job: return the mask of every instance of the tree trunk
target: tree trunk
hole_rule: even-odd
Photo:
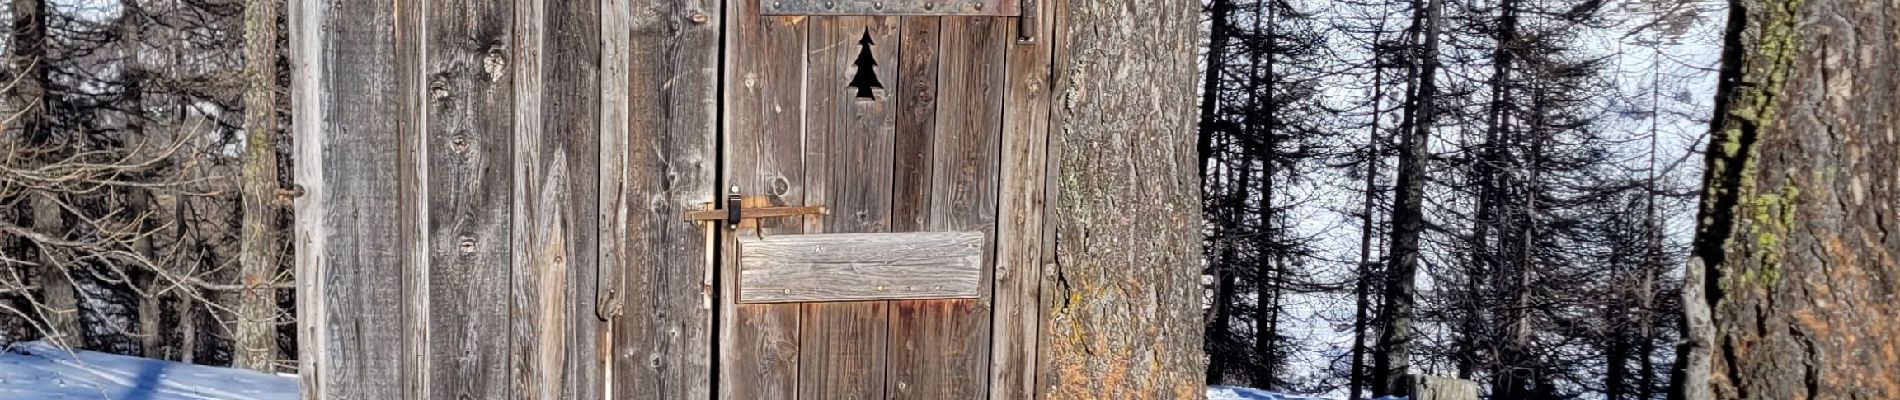
[[[270,372],[277,358],[276,323],[277,310],[274,283],[280,254],[284,247],[278,239],[279,203],[274,201],[279,186],[276,144],[277,129],[276,88],[277,34],[278,0],[250,0],[245,8],[245,92],[243,98],[246,128],[245,162],[241,178],[242,222],[240,237],[240,282],[245,287],[239,297],[232,366]]]
[[[1363,184],[1359,251],[1354,290],[1355,298],[1355,308],[1348,389],[1350,400],[1362,399],[1366,369],[1367,331],[1370,325],[1370,280],[1376,267],[1373,255],[1377,227],[1374,216],[1378,209],[1378,185],[1379,168],[1382,158],[1379,143],[1384,141],[1380,123],[1383,117],[1384,81],[1384,67],[1374,61],[1371,121],[1364,153],[1364,171]],[[1376,47],[1381,41],[1384,31],[1383,23],[1374,33],[1371,43]]]
[[[9,94],[18,114],[13,124],[18,126],[28,148],[27,152],[46,164],[58,160],[63,152],[47,115],[49,74],[47,54],[48,36],[48,8],[45,0],[13,0],[12,5],[13,20],[11,70],[18,75]],[[27,245],[38,254],[38,305],[44,338],[57,344],[69,346],[81,345],[75,289],[67,271],[72,260],[60,260],[50,247]],[[66,233],[63,211],[56,193],[45,191],[28,191],[29,218],[34,231],[55,238],[64,238]]]
[[[1055,8],[1066,12],[1063,32],[1057,34],[1056,79],[1059,159],[1055,178],[1060,192],[1054,205],[1055,256],[1045,297],[1052,299],[1042,320],[1046,335],[1044,381],[1046,399],[1196,399],[1204,397],[1200,274],[1201,268],[1201,211],[1194,131],[1195,57],[1200,1],[1150,1],[1076,0]]]
[[[1900,215],[1893,200],[1900,197],[1900,118],[1900,49],[1892,45],[1900,28],[1900,3],[1887,0],[1738,1],[1734,1],[1718,91],[1716,120],[1708,150],[1704,193],[1692,256],[1705,264],[1705,280],[1689,282],[1703,293],[1686,308],[1707,307],[1711,319],[1706,331],[1689,331],[1689,339],[1706,332],[1710,341],[1688,349],[1687,355],[1708,354],[1706,367],[1690,363],[1687,369],[1709,368],[1708,379],[1682,378],[1676,394],[1684,398],[1811,399],[1845,398],[1900,399],[1900,307],[1895,307],[1893,295],[1900,290]]]
[[[1410,344],[1415,303],[1420,236],[1424,228],[1422,199],[1429,148],[1429,134],[1434,121],[1435,83],[1441,0],[1427,0],[1424,8],[1414,11],[1421,14],[1423,46],[1414,62],[1418,64],[1415,91],[1408,95],[1408,111],[1413,114],[1401,139],[1397,181],[1387,273],[1381,310],[1383,321],[1374,368],[1374,397],[1402,393],[1402,379],[1409,369]]]

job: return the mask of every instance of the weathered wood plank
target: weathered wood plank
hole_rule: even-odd
[[[551,269],[565,271],[565,285],[558,287],[558,293],[543,293],[544,298],[560,301],[559,311],[565,314],[561,325],[566,338],[561,357],[559,387],[560,398],[599,398],[606,382],[601,378],[608,360],[601,348],[611,326],[597,317],[598,259],[599,146],[599,117],[600,3],[588,0],[546,0],[548,34],[542,48],[546,51],[543,103],[542,156],[537,160],[548,168],[540,190],[550,193],[556,204],[534,204],[545,209],[536,216],[559,227],[552,229],[565,254],[549,261],[565,265]]]
[[[523,1],[516,4],[517,72],[514,221],[515,259],[514,310],[518,398],[595,398],[604,385],[600,376],[606,359],[599,349],[607,325],[598,319],[595,304],[598,220],[598,121],[599,4],[572,0]]]
[[[547,365],[558,365],[558,344],[537,339],[545,337],[558,342],[561,336],[549,333],[550,329],[559,329],[562,315],[543,294],[562,283],[554,279],[566,274],[548,269],[562,264],[551,263],[561,244],[541,230],[545,222],[537,217],[535,206],[544,202],[541,179],[548,173],[539,162],[542,144],[543,41],[545,36],[545,5],[541,0],[513,2],[514,14],[514,134],[511,205],[511,276],[509,317],[512,322],[510,338],[511,399],[549,399],[559,395],[544,382],[558,380],[558,370],[549,373]]]
[[[1005,56],[1011,24],[1001,18],[952,18],[943,20],[939,62],[939,97],[936,126],[933,138],[929,217],[925,229],[935,231],[968,230],[990,231],[995,225],[1001,136]],[[985,267],[978,300],[938,300],[925,304],[897,304],[892,336],[926,345],[892,347],[893,387],[909,387],[913,389],[892,391],[894,398],[917,399],[964,399],[985,397],[988,384],[990,271]],[[990,248],[985,248],[984,260],[990,260]]]
[[[991,318],[991,368],[989,398],[995,400],[1027,399],[1034,397],[1036,377],[1036,335],[1038,331],[1045,217],[1049,114],[1052,43],[1053,24],[1022,24],[1036,30],[1017,34],[1044,39],[1018,42],[1009,48],[1005,101],[998,212],[996,267],[994,271],[994,306]],[[1049,13],[1047,2],[1031,2],[1025,16]]]
[[[404,397],[403,302],[390,299],[402,299],[402,253],[398,234],[398,167],[399,133],[396,84],[394,3],[357,1],[340,2],[301,0],[291,4],[294,97],[295,180],[306,192],[295,204],[298,288],[302,383],[305,397],[329,399],[380,399]]]
[[[406,397],[427,397],[429,393],[430,363],[431,284],[430,273],[431,256],[429,244],[430,194],[425,190],[429,177],[428,125],[429,109],[426,104],[425,51],[428,37],[422,1],[394,1],[396,93],[397,108],[398,164],[398,228],[399,250],[402,255],[401,276],[404,310],[402,389]]]
[[[844,92],[839,88],[848,84],[848,78],[844,77],[845,65],[842,61],[851,54],[852,49],[836,40],[842,17],[801,17],[804,21],[805,52],[798,56],[805,67],[798,78],[802,84],[802,95],[793,101],[802,104],[803,124],[797,128],[801,133],[801,154],[805,172],[802,186],[805,203],[809,205],[828,205],[832,201],[830,192],[833,187],[829,170],[834,153],[830,150],[835,120],[843,101],[837,94]],[[809,215],[802,218],[803,232],[810,233],[825,232],[825,224],[830,218],[824,215]]]
[[[805,232],[881,232],[889,229],[891,150],[890,98],[882,89],[867,85],[869,97],[859,97],[856,78],[860,72],[891,74],[891,66],[868,66],[878,60],[890,60],[895,52],[895,19],[863,17],[816,17],[809,19],[805,80],[806,123],[803,131],[806,175],[806,204],[825,204],[833,213],[807,216]],[[884,304],[858,302],[801,304],[799,392],[802,398],[881,398],[884,390]],[[741,302],[749,302],[750,292],[743,282],[758,282],[755,272],[784,271],[758,268],[742,261]],[[771,297],[781,294],[779,290],[767,290]],[[795,283],[803,280],[795,276],[785,283]],[[748,254],[741,244],[740,255]],[[861,43],[868,37],[873,44]],[[767,235],[774,240],[784,237]]]
[[[984,384],[988,381],[983,368],[988,362],[988,354],[983,342],[970,339],[970,332],[989,328],[988,319],[972,317],[987,314],[976,299],[914,300],[892,302],[889,354],[891,366],[887,399],[980,399],[985,397]]]
[[[807,18],[801,17],[758,17],[756,2],[728,2],[728,69],[726,93],[725,187],[738,187],[742,194],[762,194],[766,205],[795,205],[804,203],[805,168],[803,162],[803,89]],[[722,399],[793,398],[797,391],[799,310],[796,305],[775,304],[737,305],[737,275],[736,234],[786,234],[802,232],[803,221],[782,218],[762,221],[739,232],[726,231],[721,270],[721,356],[718,388]]]
[[[764,238],[740,237],[739,248],[741,269],[739,301],[743,303],[833,301],[888,299],[975,298],[981,285],[985,237],[981,232],[958,232],[809,234],[768,236]]]
[[[815,87],[814,97],[829,96],[837,102],[836,115],[830,119],[830,134],[824,147],[831,156],[829,163],[812,166],[830,175],[830,199],[826,204],[837,211],[824,216],[827,221],[827,232],[841,233],[860,232],[885,232],[891,230],[894,135],[895,131],[895,100],[888,88],[874,87],[870,90],[871,97],[859,97],[860,90],[849,85],[861,74],[866,62],[872,63],[869,77],[874,77],[879,85],[895,84],[898,61],[898,17],[840,17],[838,29],[834,30],[830,46],[846,50],[833,62],[840,67],[832,87]],[[860,55],[868,49],[870,60],[861,60]]]
[[[623,273],[622,312],[614,321],[613,388],[604,398],[705,399],[711,395],[712,247],[709,226],[680,220],[680,213],[715,197],[717,103],[721,17],[717,1],[630,0],[625,15],[611,8],[602,21],[607,55],[626,45],[624,58],[603,58],[603,113],[625,106],[625,126],[603,121],[603,199],[602,270]],[[620,72],[608,72],[615,66],[625,71],[625,92],[612,88]]]
[[[799,398],[810,399],[883,399],[885,389],[885,369],[888,323],[888,302],[809,303],[801,305],[803,330],[801,334],[800,359]]]
[[[902,17],[898,53],[898,72],[887,86],[895,90],[895,108],[893,200],[892,219],[894,231],[915,231],[924,228],[929,215],[933,154],[932,147],[936,117],[937,75],[937,55],[940,35],[940,17]]]
[[[427,60],[416,60],[418,79],[427,76],[426,87],[426,134],[417,150],[427,164],[420,177],[428,189],[418,194],[426,235],[417,246],[427,252],[421,268],[425,308],[410,312],[421,314],[410,319],[425,322],[424,333],[411,340],[423,340],[420,370],[426,374],[418,398],[497,398],[510,396],[508,290],[511,280],[511,173],[513,133],[513,82],[507,71],[514,10],[489,1],[446,0],[427,9]],[[423,99],[425,89],[419,86],[405,96]]]
[[[628,216],[622,213],[635,193],[626,192],[629,186],[640,183],[628,181],[629,175],[634,174],[628,152],[631,129],[653,129],[646,126],[637,127],[630,125],[630,114],[635,107],[652,108],[660,88],[651,88],[657,93],[644,93],[637,99],[631,98],[630,54],[633,36],[631,29],[632,9],[631,0],[600,0],[600,93],[598,106],[599,124],[599,195],[600,244],[595,293],[597,318],[609,320],[623,312],[623,258],[626,245],[622,242],[636,238],[627,225]],[[663,120],[646,122],[663,124]],[[660,38],[645,38],[650,41]]]

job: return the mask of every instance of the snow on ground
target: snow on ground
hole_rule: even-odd
[[[1218,386],[1210,386],[1207,390],[1207,400],[1307,400],[1308,398],[1292,396],[1255,389],[1238,387]]]
[[[43,342],[17,343],[0,353],[0,399],[75,400],[292,400],[298,399],[298,382],[294,377],[237,369],[205,366],[87,351],[68,351]],[[1212,386],[1207,389],[1207,400],[1322,400],[1318,398],[1288,395],[1242,387]]]
[[[86,351],[68,351],[43,342],[18,343],[0,353],[0,399],[87,400],[294,400],[298,398],[298,381],[291,377],[238,369],[204,366]]]
[[[1207,390],[1207,400],[1322,400],[1322,398],[1314,397],[1306,397],[1270,392],[1258,389],[1224,386],[1210,386]],[[1392,396],[1375,398],[1370,400],[1405,400]]]

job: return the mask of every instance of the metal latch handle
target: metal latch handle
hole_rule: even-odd
[[[824,215],[829,214],[828,208],[822,205],[788,206],[754,207],[748,208],[744,206],[748,197],[735,193],[726,195],[724,208],[688,211],[684,213],[687,220],[692,221],[722,221],[727,229],[737,229],[743,220],[752,219],[793,217],[808,215]],[[737,192],[736,186],[733,191]]]

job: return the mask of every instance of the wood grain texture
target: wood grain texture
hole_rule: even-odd
[[[942,22],[938,54],[938,89],[936,119],[931,139],[929,203],[924,231],[993,231],[996,214],[1006,50],[1011,24],[1000,18],[944,18]],[[903,302],[894,305],[893,343],[912,343],[904,346],[892,345],[892,397],[904,399],[965,399],[986,397],[988,384],[991,274],[984,268],[977,299]],[[986,244],[983,257],[987,265],[994,248]]]
[[[1053,48],[1049,39],[1015,42],[1009,49],[1003,113],[1001,180],[998,198],[997,255],[994,273],[990,385],[989,398],[995,400],[1026,399],[1034,396],[1042,274],[1043,244],[1048,166],[1048,146],[1051,62]],[[1049,38],[1053,33],[1052,24],[1018,24],[1019,28],[1040,29],[1033,32],[1018,32],[1018,37]],[[1046,13],[1047,2],[1029,2],[1024,16]]]
[[[888,381],[888,399],[979,399],[987,397],[983,387],[988,381],[983,368],[988,364],[987,341],[972,340],[970,332],[989,328],[987,315],[976,299],[951,299],[947,300],[913,300],[892,302],[889,354],[891,369]]]
[[[561,282],[542,282],[565,274],[535,269],[537,265],[551,267],[555,242],[538,228],[546,227],[530,207],[543,202],[540,179],[546,173],[538,161],[542,139],[543,43],[545,35],[545,3],[531,0],[514,2],[514,106],[513,189],[511,195],[511,276],[509,317],[511,321],[509,356],[511,365],[511,399],[547,399],[559,394],[548,390],[543,382],[559,378],[545,372],[550,356],[549,346],[558,344],[535,340],[549,335],[549,324],[558,327],[560,313],[543,311],[551,306],[541,293]]]
[[[393,8],[395,27],[395,85],[394,100],[397,105],[398,166],[398,248],[402,255],[401,276],[404,310],[404,320],[402,367],[404,371],[401,384],[406,397],[428,397],[430,388],[431,368],[431,320],[434,315],[431,302],[431,254],[429,245],[432,192],[428,189],[430,169],[429,133],[428,81],[424,75],[429,54],[425,54],[430,28],[425,26],[424,1],[394,1]]]
[[[886,86],[895,91],[895,113],[892,222],[893,231],[915,231],[924,228],[929,215],[933,154],[932,146],[935,131],[937,104],[937,56],[940,37],[941,17],[902,17],[899,37],[898,72]]]
[[[886,232],[891,230],[893,153],[895,122],[895,100],[887,88],[873,88],[869,98],[858,97],[858,90],[850,85],[862,72],[859,57],[868,50],[873,65],[869,73],[883,86],[895,81],[899,45],[897,17],[832,17],[838,24],[829,32],[827,46],[842,50],[826,60],[834,67],[818,69],[818,53],[814,51],[812,76],[817,77],[821,70],[830,75],[829,85],[813,85],[811,99],[829,98],[834,106],[823,122],[812,121],[813,131],[823,126],[823,134],[807,131],[807,147],[824,149],[827,158],[808,158],[811,175],[828,175],[825,205],[835,212],[822,216],[826,223],[823,231],[837,233]],[[825,140],[820,144],[810,143],[810,137]],[[869,38],[870,44],[860,43]]]
[[[543,381],[548,385],[557,385],[560,398],[599,398],[605,383],[602,378],[606,356],[601,350],[601,341],[609,325],[598,319],[595,303],[598,271],[599,131],[599,110],[600,4],[596,1],[570,0],[547,0],[545,42],[542,142],[540,156],[535,160],[547,170],[537,188],[547,201],[533,205],[536,217],[546,229],[551,264],[533,266],[551,273],[565,273],[565,277],[548,277],[565,283],[539,293],[563,316],[557,325],[564,345],[545,347],[549,350],[559,349],[560,355],[545,354],[544,360],[559,360],[559,365],[543,365],[543,373],[554,373],[558,380]],[[551,338],[539,337],[545,343],[552,343]]]
[[[515,362],[517,398],[594,398],[603,388],[604,353],[599,350],[607,324],[598,320],[595,303],[598,211],[599,4],[567,0],[516,2],[517,61],[515,153],[514,280]]]
[[[602,271],[620,271],[622,311],[614,320],[610,398],[705,399],[712,395],[712,245],[708,226],[679,219],[680,213],[716,197],[716,151],[719,36],[723,21],[717,1],[625,0],[625,11],[615,10],[624,0],[613,0],[603,17],[604,55],[626,45],[623,57],[603,57],[602,189]],[[613,111],[625,112],[624,122],[610,122]],[[625,81],[624,93],[613,88],[616,79]]]
[[[869,97],[860,97],[857,78],[865,73],[886,80],[893,73],[896,44],[895,18],[853,17],[811,17],[808,32],[804,135],[807,204],[824,204],[833,212],[806,217],[806,234],[883,232],[889,230],[892,128],[889,94],[881,88],[869,87]],[[885,305],[880,302],[801,304],[799,389],[801,398],[882,398],[884,389]],[[747,282],[812,283],[811,275],[763,277],[757,272],[812,272],[795,265],[788,269],[756,268],[742,259],[741,302],[748,302],[760,291],[750,290]],[[762,291],[767,299],[787,292],[817,294],[825,291],[791,289],[786,286],[774,286]],[[810,234],[789,236],[766,236],[762,241],[813,239]],[[872,290],[872,286],[846,284],[841,286]],[[749,253],[741,243],[741,258]],[[804,300],[825,300],[826,295]]]
[[[739,242],[741,272],[739,301],[743,303],[871,300],[880,299],[978,298],[982,274],[985,236],[982,232],[951,232],[769,235],[762,239],[742,237]]]
[[[1051,217],[1056,234],[1054,272],[1060,284],[1044,287],[1045,296],[1056,299],[1041,319],[1047,365],[1040,378],[1046,399],[1188,399],[1205,397],[1202,319],[1200,204],[1194,135],[1194,98],[1195,60],[1200,3],[1184,1],[1121,1],[1075,0],[1055,8],[1058,22],[1076,29],[1059,28],[1055,86],[1060,102],[1052,107],[1054,146],[1060,146],[1058,167],[1049,179],[1061,185]],[[1136,13],[1109,12],[1133,7],[1154,12]]]
[[[888,326],[888,302],[869,301],[867,302],[811,303],[801,305],[800,364],[799,399],[884,399],[886,346]]]
[[[803,17],[759,17],[754,2],[728,2],[727,62],[724,166],[724,187],[738,186],[741,194],[765,196],[747,199],[749,207],[804,204],[805,180],[803,157],[803,90],[808,19]],[[775,235],[801,233],[804,223],[797,219],[781,218],[756,221],[738,232],[726,231],[722,242],[720,335],[719,394],[721,399],[794,398],[797,390],[799,306],[784,304],[737,305],[738,256],[730,250],[737,247],[737,235]]]
[[[297,184],[305,188],[305,196],[296,203],[296,231],[299,309],[302,385],[304,395],[328,399],[380,399],[404,397],[403,347],[402,256],[398,234],[398,134],[397,112],[394,3],[357,1],[338,2],[298,1],[291,5],[293,64],[294,103]]]
[[[486,1],[448,0],[429,8],[426,63],[417,59],[426,80],[426,131],[418,150],[427,164],[422,176],[427,187],[420,199],[427,236],[416,246],[426,250],[425,268],[417,272],[426,275],[426,309],[415,311],[426,317],[411,318],[426,323],[421,358],[426,375],[420,398],[496,398],[509,396],[509,303],[508,290],[511,280],[511,215],[513,123],[513,80],[507,73],[514,10]],[[411,95],[422,100],[423,89]]]

